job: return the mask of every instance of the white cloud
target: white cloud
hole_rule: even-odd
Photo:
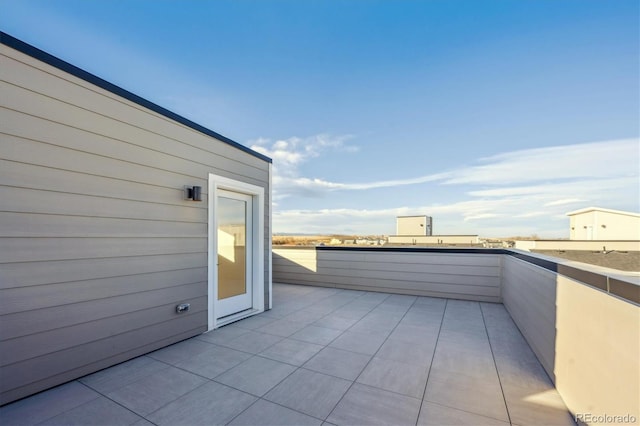
[[[294,177],[298,175],[298,169],[301,164],[313,158],[318,157],[327,151],[332,151],[354,152],[358,151],[358,147],[347,145],[346,142],[354,137],[350,135],[334,136],[324,134],[317,135],[305,138],[294,137],[273,141],[271,139],[261,138],[249,142],[252,149],[273,159],[274,168],[277,169],[279,175],[285,177]]]
[[[444,182],[448,184],[473,184],[496,185],[514,184],[526,182],[543,182],[564,179],[570,179],[603,177],[637,176],[640,151],[638,138],[617,140],[560,146],[520,150],[501,154],[481,159],[481,165],[460,169],[451,173],[451,177]]]
[[[585,201],[585,200],[578,198],[569,198],[565,199],[562,199],[549,202],[544,204],[544,206],[550,207],[551,206],[563,205],[579,203]]]
[[[344,139],[309,150],[307,146],[308,140],[281,141],[258,144],[287,158],[288,173],[279,173],[274,179],[274,186],[281,197],[290,195],[305,196],[318,196],[334,191],[364,191],[375,188],[389,188],[407,185],[426,185],[421,190],[432,193],[444,184],[451,188],[451,193],[458,193],[458,200],[451,203],[384,208],[384,201],[376,200],[381,209],[357,209],[283,210],[274,212],[274,227],[275,231],[329,233],[394,233],[395,216],[417,214],[428,214],[434,217],[434,229],[439,233],[466,233],[497,236],[539,234],[554,237],[566,236],[566,211],[584,204],[614,208],[636,210],[638,202],[639,146],[637,139],[629,139],[515,151],[480,159],[480,164],[412,178],[355,183],[351,182],[332,182],[316,178],[300,176],[298,165],[325,152],[327,148],[344,149]],[[288,156],[284,153],[301,155]]]

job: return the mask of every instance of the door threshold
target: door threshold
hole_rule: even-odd
[[[254,315],[263,312],[263,310],[251,308],[246,310],[217,319],[216,324],[216,328],[223,326]]]

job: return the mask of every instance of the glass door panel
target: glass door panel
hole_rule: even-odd
[[[230,315],[251,308],[252,300],[252,260],[251,256],[252,250],[252,197],[244,194],[220,190],[217,199],[217,239],[218,285],[219,317]]]

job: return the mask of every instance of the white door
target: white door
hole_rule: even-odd
[[[217,257],[217,318],[221,318],[241,312],[252,308],[253,296],[253,236],[253,199],[250,195],[224,190],[217,190],[217,197]]]
[[[592,240],[594,239],[593,232],[593,225],[587,225],[586,238],[588,240]]]

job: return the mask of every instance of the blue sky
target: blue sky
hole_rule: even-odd
[[[485,236],[538,235],[544,237],[568,237],[568,211],[590,206],[639,212],[640,116],[639,6],[637,1],[544,0],[494,1],[304,1],[165,1],[161,0],[111,1],[56,1],[0,0],[0,29],[156,103],[274,158],[274,232],[393,234],[397,215],[424,214],[433,216],[436,234],[470,233]]]

